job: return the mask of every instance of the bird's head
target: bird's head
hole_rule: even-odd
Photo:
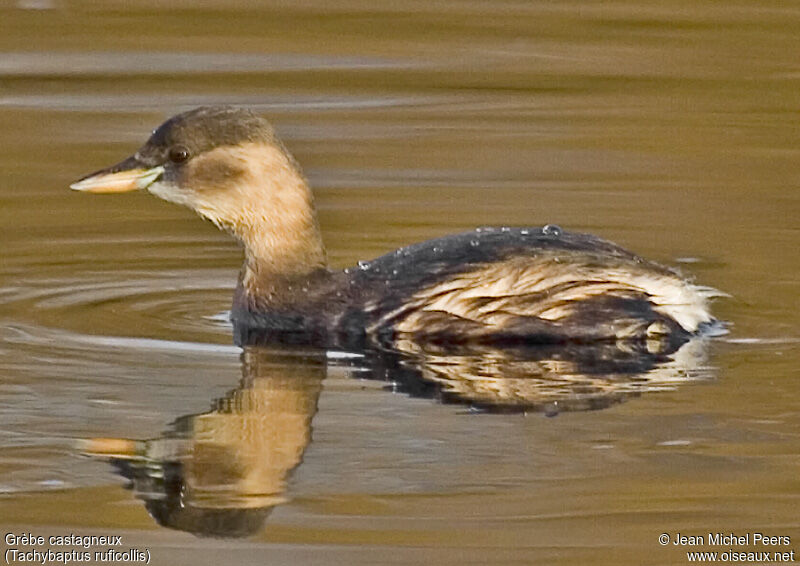
[[[174,116],[157,128],[143,146],[131,156],[114,165],[91,174],[70,185],[73,190],[94,193],[117,193],[143,189],[165,200],[186,206],[238,237],[249,251],[248,256],[261,260],[265,268],[280,270],[283,260],[300,261],[309,265],[325,265],[311,193],[295,161],[276,137],[273,129],[267,121],[248,109],[226,106],[211,106],[197,108]]]

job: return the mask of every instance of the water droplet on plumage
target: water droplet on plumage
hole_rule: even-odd
[[[560,409],[557,401],[553,401],[555,402],[547,403],[543,408],[543,412],[546,417],[555,417],[559,415]]]
[[[560,237],[564,231],[558,225],[552,224],[547,224],[542,229],[542,233],[547,236],[556,237]]]

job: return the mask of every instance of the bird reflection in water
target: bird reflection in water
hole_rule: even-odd
[[[98,438],[83,441],[83,453],[109,459],[159,524],[203,536],[243,537],[258,533],[271,509],[284,501],[286,477],[300,464],[304,450],[311,441],[311,423],[328,366],[343,363],[326,355],[324,350],[299,354],[273,348],[247,345],[242,355],[243,376],[238,387],[214,403],[210,412],[183,416],[162,437],[146,441]],[[414,396],[434,398],[444,403],[458,403],[485,412],[541,412],[551,416],[560,412],[602,409],[642,393],[672,389],[678,384],[712,378],[713,372],[706,364],[706,339],[697,338],[678,345],[660,342],[494,348],[471,346],[462,350],[423,348],[414,343],[396,344],[400,351],[363,353],[362,357],[347,361],[357,377],[391,382],[391,388]]]
[[[144,441],[106,438],[88,439],[82,443],[82,452],[92,456],[109,458],[119,474],[129,480],[129,487],[142,500],[151,516],[161,525],[203,536],[244,537],[258,532],[272,508],[283,501],[284,486],[289,474],[300,462],[304,451],[311,439],[311,420],[315,413],[325,371],[325,354],[304,356],[278,353],[257,348],[247,348],[242,355],[242,378],[237,388],[224,397],[215,401],[210,412],[181,416],[162,437]]]

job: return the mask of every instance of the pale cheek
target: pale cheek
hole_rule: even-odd
[[[149,186],[147,189],[150,193],[166,201],[186,206],[192,206],[191,200],[186,193],[174,184],[162,181],[157,181]]]

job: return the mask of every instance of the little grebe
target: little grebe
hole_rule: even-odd
[[[665,340],[676,345],[715,323],[707,307],[708,298],[721,294],[711,288],[692,285],[673,270],[641,258],[609,242],[590,235],[566,232],[551,224],[542,228],[485,228],[416,244],[342,271],[329,270],[318,224],[312,194],[296,162],[277,138],[269,123],[249,110],[233,107],[202,107],[174,116],[161,125],[135,154],[114,166],[95,172],[70,186],[77,191],[108,193],[145,189],[163,199],[187,206],[235,236],[244,245],[245,257],[230,315],[240,344],[269,339],[306,341],[327,345],[390,345],[398,340],[440,344],[473,343],[542,343]]]

